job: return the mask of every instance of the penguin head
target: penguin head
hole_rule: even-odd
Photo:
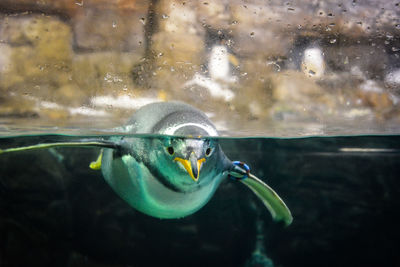
[[[214,175],[213,174],[217,164],[219,147],[215,139],[191,138],[169,137],[171,138],[155,139],[153,142],[153,147],[156,146],[156,153],[151,161],[155,164],[164,181],[176,191],[188,192],[193,191],[211,182]]]

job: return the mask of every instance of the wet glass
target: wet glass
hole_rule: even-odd
[[[1,134],[38,133],[103,133],[126,122],[133,112],[147,103],[162,101],[185,101],[205,111],[224,136],[291,136],[371,134],[391,134],[399,132],[399,33],[398,4],[394,1],[354,1],[343,3],[332,1],[318,1],[310,3],[306,1],[173,1],[40,1],[21,0],[0,2],[0,46]]]

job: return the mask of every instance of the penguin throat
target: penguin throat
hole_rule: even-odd
[[[166,176],[162,173],[160,172],[159,168],[154,166],[150,164],[146,164],[147,167],[150,172],[156,180],[172,191],[180,193],[188,193],[196,191],[200,189],[201,188],[201,184],[192,185],[190,189],[184,189],[179,187],[171,182],[171,181],[173,177]]]

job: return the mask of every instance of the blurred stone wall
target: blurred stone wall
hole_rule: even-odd
[[[264,135],[299,135],[335,133],[336,127],[342,132],[349,128],[355,132],[399,132],[400,63],[399,59],[400,39],[399,4],[393,1],[371,1],[340,3],[333,1],[292,1],[288,2],[251,0],[247,1],[176,1],[158,0],[146,1],[124,0],[42,0],[2,0],[0,4],[0,116],[2,121],[1,132],[11,132],[19,127],[45,126],[90,128],[95,129],[116,126],[122,123],[139,107],[149,102],[172,100],[186,101],[206,111],[218,128],[231,134]]]

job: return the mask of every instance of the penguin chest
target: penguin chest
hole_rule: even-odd
[[[222,177],[216,177],[215,181],[208,184],[192,192],[177,192],[170,189],[159,181],[159,177],[155,177],[149,170],[146,165],[141,162],[136,161],[131,155],[125,155],[119,158],[113,158],[112,151],[105,151],[103,157],[102,170],[105,179],[108,183],[118,195],[136,209],[150,216],[161,218],[180,218],[192,214],[206,204],[212,196],[219,184]]]

